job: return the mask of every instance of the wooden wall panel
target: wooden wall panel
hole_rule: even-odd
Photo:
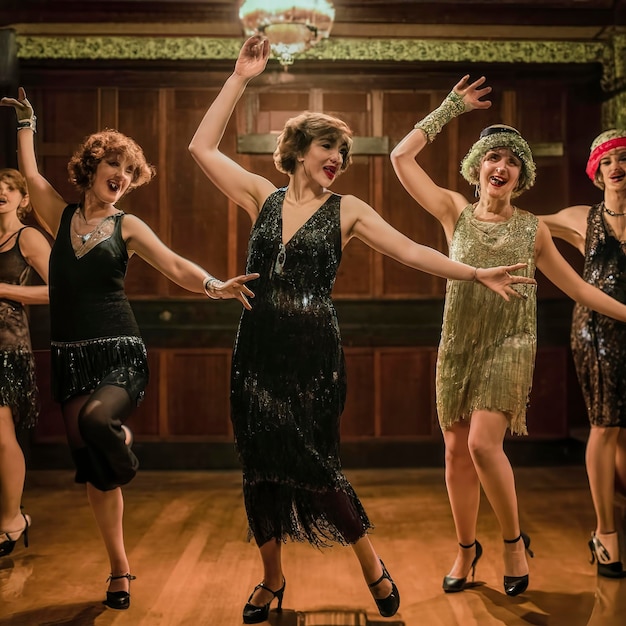
[[[380,437],[431,437],[439,432],[435,422],[433,390],[434,384],[433,353],[437,351],[433,348],[413,348],[409,349],[390,349],[377,351],[378,367],[377,385],[380,416]]]
[[[165,372],[160,381],[160,385],[166,385],[167,394],[164,421],[168,432],[161,432],[161,437],[210,437],[227,438],[232,436],[229,418],[229,388],[230,352],[225,350],[207,351],[172,350],[167,352]]]
[[[417,204],[402,186],[389,163],[385,163],[383,186],[383,216],[398,230],[420,244],[426,245],[447,253],[447,246],[442,229],[438,221]],[[385,94],[383,109],[383,123],[384,135],[389,136],[390,150],[413,128],[414,124],[430,112],[439,95],[424,91],[407,93],[390,92]],[[383,262],[384,271],[382,294],[387,297],[415,297],[415,295],[443,297],[445,281],[431,275],[411,269],[391,259],[385,258]],[[444,132],[436,145],[429,146],[420,154],[419,163],[437,183],[444,186],[449,186],[448,175],[451,145],[449,139],[452,133]]]
[[[561,347],[546,347],[538,349],[533,383],[527,415],[527,424],[529,435],[534,438],[567,437],[568,433],[568,408],[567,387],[568,375],[567,350]]]

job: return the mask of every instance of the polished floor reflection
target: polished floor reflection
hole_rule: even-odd
[[[401,591],[402,605],[397,617],[386,620],[380,617],[361,577],[357,560],[349,549],[338,547],[320,551],[305,545],[288,544],[283,552],[287,582],[282,615],[272,610],[268,624],[275,626],[494,626],[498,625],[619,626],[626,624],[626,580],[598,579],[590,562],[587,544],[594,521],[584,468],[580,467],[521,469],[516,471],[523,528],[531,537],[536,558],[532,559],[529,591],[514,599],[503,594],[502,545],[494,516],[485,500],[480,510],[479,537],[485,553],[478,565],[475,585],[459,594],[443,594],[440,584],[455,555],[455,538],[441,469],[349,471],[349,476],[376,526],[372,536],[376,546]],[[246,542],[246,527],[241,498],[241,481],[239,472],[142,472],[126,490],[127,545],[134,575],[131,609],[121,613],[102,607],[109,567],[81,487],[74,485],[70,472],[29,472],[24,504],[33,521],[28,550],[20,543],[9,557],[0,559],[0,626],[89,626],[93,625],[172,626],[240,626],[242,606],[261,577],[256,548]],[[626,502],[616,509],[622,531],[626,525]]]

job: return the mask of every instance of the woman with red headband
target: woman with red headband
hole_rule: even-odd
[[[571,345],[578,378],[583,392],[591,427],[586,452],[586,468],[597,521],[596,529],[589,542],[592,563],[597,560],[598,575],[611,578],[626,577],[621,559],[613,509],[616,484],[626,486],[626,325],[577,304],[574,309],[571,333]],[[626,129],[613,129],[601,133],[592,143],[586,173],[595,185],[604,191],[604,200],[598,204],[572,206],[557,213],[539,218],[550,228],[552,235],[570,243],[585,256],[583,279],[618,300],[626,303]]]

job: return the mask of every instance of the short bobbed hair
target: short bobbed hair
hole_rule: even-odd
[[[155,174],[155,170],[153,166],[147,163],[143,150],[133,139],[116,130],[110,129],[105,130],[89,135],[77,149],[67,165],[70,182],[83,193],[91,188],[98,165],[103,160],[113,155],[117,155],[128,158],[132,164],[133,170],[128,192],[149,182]]]
[[[288,120],[277,140],[277,144],[273,156],[276,168],[281,172],[287,174],[294,174],[298,158],[305,154],[314,140],[326,139],[339,143],[343,158],[340,172],[345,171],[351,163],[352,159],[351,153],[352,149],[352,132],[346,123],[339,119],[326,114],[306,111],[299,115]]]
[[[23,175],[18,170],[11,168],[2,168],[0,171],[0,182],[5,183],[10,188],[19,192],[25,198],[28,194],[27,184]],[[32,208],[30,203],[25,207],[18,207],[17,212],[17,217],[23,222],[27,215],[31,212]]]

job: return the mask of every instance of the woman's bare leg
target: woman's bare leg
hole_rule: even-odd
[[[25,461],[23,452],[17,440],[11,409],[7,406],[0,406],[0,531],[15,533],[21,531],[25,526],[24,518],[20,512],[25,476]]]
[[[125,549],[123,533],[123,517],[124,505],[122,491],[119,487],[109,491],[100,491],[88,482],[87,487],[88,499],[106,548],[110,563],[110,572],[112,576],[117,576],[130,573],[128,560]],[[128,591],[130,586],[127,578],[110,580],[109,591]]]
[[[458,543],[464,545],[472,545],[476,539],[476,529],[480,500],[480,483],[468,447],[468,439],[470,428],[467,422],[461,421],[443,432],[445,447],[445,479],[450,504],[455,526]],[[455,578],[463,578],[467,576],[470,570],[471,564],[476,555],[476,549],[464,549],[459,546],[456,559],[448,576]]]
[[[500,524],[503,540],[515,540],[520,534],[518,507],[513,470],[503,448],[504,438],[509,422],[503,413],[492,411],[480,410],[474,412],[472,416],[468,445],[477,473],[486,496]],[[523,540],[513,543],[504,543],[504,571],[507,576],[516,577],[528,574],[528,567]]]

